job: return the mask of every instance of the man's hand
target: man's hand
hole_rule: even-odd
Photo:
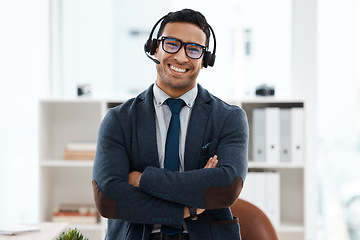
[[[186,206],[184,206],[184,218],[186,218],[190,217],[190,212],[188,207]],[[199,215],[205,211],[205,209],[196,209],[197,215]]]
[[[204,168],[204,169],[207,168],[214,168],[216,167],[218,162],[217,155],[214,155],[214,156],[210,158]],[[190,213],[188,207],[186,206],[184,206],[184,218],[190,217]],[[196,209],[197,213],[197,215],[198,215],[204,212],[206,210],[204,209]]]
[[[217,155],[214,155],[214,156],[210,158],[204,168],[204,169],[207,168],[215,168],[218,162]]]
[[[137,171],[134,171],[129,173],[128,182],[130,185],[134,185],[133,186],[138,188],[139,186],[140,180],[142,173],[141,173]]]

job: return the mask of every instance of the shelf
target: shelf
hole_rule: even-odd
[[[279,104],[283,103],[290,104],[295,104],[299,103],[303,104],[304,103],[304,99],[289,99],[279,98],[272,96],[268,96],[264,97],[256,97],[248,98],[240,100],[241,104],[253,104],[258,103],[263,104],[274,103]]]
[[[264,162],[257,162],[249,161],[248,163],[248,167],[251,168],[262,168],[267,169],[271,168],[280,169],[301,169],[305,167],[303,166],[305,165],[301,164],[285,163],[271,164]]]
[[[92,174],[93,160],[64,160],[64,150],[68,142],[77,140],[86,141],[96,141],[100,124],[108,109],[120,104],[125,101],[121,99],[96,100],[82,98],[84,99],[53,99],[40,101],[39,139],[40,143],[39,161],[40,181],[40,221],[50,220],[55,207],[63,203],[86,204],[93,203]],[[304,219],[304,213],[306,209],[305,195],[306,159],[299,163],[289,162],[272,163],[264,162],[254,162],[252,155],[252,112],[254,108],[276,107],[283,108],[304,107],[305,103],[301,100],[286,100],[271,98],[257,98],[237,102],[247,112],[250,133],[249,138],[249,159],[248,166],[250,171],[265,172],[277,172],[279,176],[280,202],[280,218],[276,217],[278,223],[275,227],[279,235],[280,240],[289,239],[300,240],[306,235],[306,219]],[[70,228],[78,227],[90,239],[104,239],[106,232],[106,220],[102,220],[98,224],[69,224]],[[260,204],[263,199],[260,197]]]
[[[92,167],[94,162],[95,161],[87,160],[46,160],[40,162],[40,166],[45,167]]]

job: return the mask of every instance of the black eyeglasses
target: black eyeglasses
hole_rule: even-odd
[[[184,46],[186,55],[190,58],[195,59],[199,59],[203,55],[205,50],[206,50],[206,47],[199,44],[193,43],[184,43],[184,42],[180,40],[175,38],[162,36],[163,37],[160,37],[159,41],[162,41],[162,47],[164,51],[168,53],[173,54],[177,53],[181,48],[183,46]]]

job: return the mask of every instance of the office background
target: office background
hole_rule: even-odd
[[[143,52],[143,46],[154,23],[169,11],[189,7],[202,11],[214,29],[218,41],[216,67],[203,70],[199,81],[214,94],[227,99],[252,97],[256,86],[265,82],[275,86],[277,98],[303,97],[307,105],[307,141],[311,142],[308,152],[309,162],[309,173],[306,181],[310,188],[309,227],[308,239],[350,239],[347,223],[349,214],[346,205],[352,198],[360,195],[360,179],[357,175],[360,168],[360,106],[359,53],[360,40],[359,1],[355,0],[305,0],[248,1],[244,0],[210,1],[121,1],[19,0],[0,0],[0,113],[0,221],[27,222],[38,222],[38,148],[38,100],[51,97],[66,98],[76,98],[76,84],[91,84],[94,98],[135,95],[155,80],[154,64],[146,58]],[[354,208],[353,213],[359,216],[360,208]],[[250,46],[249,52],[244,47],[248,42]]]

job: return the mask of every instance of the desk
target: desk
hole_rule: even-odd
[[[56,240],[56,238],[60,236],[60,234],[67,230],[66,227],[67,229],[68,224],[66,223],[54,223],[47,222],[43,223],[36,224],[40,229],[40,231],[30,232],[17,235],[13,235],[9,236],[5,235],[0,235],[0,240]]]

